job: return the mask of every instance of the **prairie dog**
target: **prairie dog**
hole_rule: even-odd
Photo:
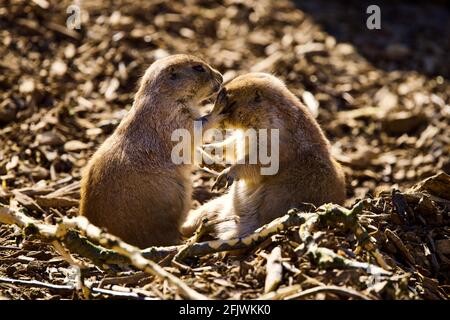
[[[236,78],[221,89],[211,113],[204,118],[205,122],[221,127],[245,130],[250,128],[255,129],[279,129],[279,171],[273,175],[261,175],[261,163],[251,164],[247,161],[243,164],[235,163],[221,173],[218,178],[232,184],[229,192],[190,212],[182,228],[183,235],[190,235],[199,225],[202,217],[206,216],[211,221],[217,220],[216,234],[219,238],[226,239],[248,235],[257,228],[288,212],[289,209],[309,203],[317,206],[330,202],[341,204],[345,201],[345,178],[342,168],[330,155],[330,145],[319,125],[307,109],[294,94],[290,92],[282,81],[272,75],[261,73],[250,73]],[[248,159],[248,147],[242,156]]]
[[[222,75],[198,57],[187,55],[174,55],[156,61],[146,70],[134,99],[133,106],[112,135],[103,143],[90,160],[83,173],[81,184],[80,214],[85,216],[94,224],[105,228],[113,234],[134,245],[141,247],[176,244],[181,240],[179,229],[191,205],[191,186],[190,175],[193,166],[188,164],[175,165],[171,159],[171,152],[174,143],[170,140],[172,132],[177,129],[186,129],[192,132],[195,120],[199,115],[195,105],[219,90],[222,82]]]

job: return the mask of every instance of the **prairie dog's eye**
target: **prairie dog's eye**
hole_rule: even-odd
[[[255,93],[254,102],[258,103],[262,101],[262,99],[261,95],[259,91],[256,91]]]
[[[170,69],[170,78],[171,80],[175,80],[177,77],[177,75],[174,68],[172,66]]]
[[[205,70],[203,66],[201,65],[196,65],[192,67],[195,71],[200,72],[205,72]]]

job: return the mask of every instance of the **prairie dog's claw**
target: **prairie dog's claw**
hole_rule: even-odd
[[[214,191],[215,189],[219,190],[222,183],[225,179],[225,189],[232,185],[234,181],[234,176],[233,178],[230,174],[229,176],[230,168],[227,168],[223,170],[216,179],[212,187],[211,186],[211,191]]]

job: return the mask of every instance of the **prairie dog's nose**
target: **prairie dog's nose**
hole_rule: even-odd
[[[202,125],[208,122],[208,116],[206,115],[201,117],[196,119],[196,121],[201,121]]]

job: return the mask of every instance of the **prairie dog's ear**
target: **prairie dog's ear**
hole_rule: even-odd
[[[254,98],[254,102],[258,103],[262,101],[262,97],[260,92],[257,90],[256,90]]]

